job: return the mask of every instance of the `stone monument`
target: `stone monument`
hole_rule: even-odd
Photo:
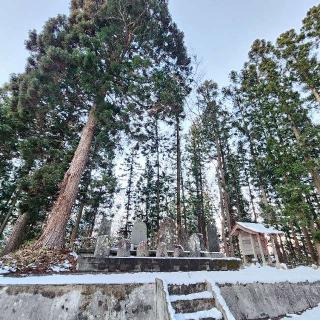
[[[94,256],[97,257],[107,257],[110,255],[111,245],[110,235],[111,231],[111,221],[106,219],[105,217],[104,217],[101,222],[95,247]]]
[[[199,236],[199,234],[195,233],[191,235],[189,239],[189,244],[190,256],[193,257],[200,257],[201,255],[201,240]]]
[[[145,223],[139,220],[136,220],[133,225],[131,235],[131,243],[136,246],[137,246],[142,242],[147,242],[147,227]]]
[[[100,235],[102,236],[98,236],[96,244],[94,253],[94,257],[109,257],[111,248],[111,245],[109,236],[105,235]]]
[[[157,241],[158,245],[161,243],[165,243],[168,250],[174,250],[174,247],[177,242],[176,229],[176,225],[174,220],[170,218],[166,217],[160,223],[160,224],[157,236]]]
[[[103,218],[100,225],[98,233],[98,236],[104,235],[106,236],[110,236],[111,232],[111,227],[112,221],[107,219],[104,216]]]
[[[209,252],[219,252],[220,250],[219,241],[219,237],[218,237],[216,225],[214,223],[210,223],[207,228],[208,244],[208,248]]]

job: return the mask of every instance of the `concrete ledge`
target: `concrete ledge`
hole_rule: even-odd
[[[237,270],[240,268],[241,260],[234,258],[174,258],[168,257],[164,258],[148,257],[116,257],[100,258],[89,256],[80,256],[78,260],[78,270],[81,272],[128,272],[163,272],[186,271],[184,272],[193,271],[204,271]]]

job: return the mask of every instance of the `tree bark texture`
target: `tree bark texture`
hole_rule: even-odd
[[[0,226],[0,236],[1,236],[5,228],[6,227],[13,212],[16,207],[17,200],[18,198],[16,194],[12,200],[10,207],[5,216],[3,221],[2,222]]]
[[[311,240],[311,237],[309,233],[307,228],[304,226],[300,229],[302,229],[302,232],[305,238],[307,249],[311,257],[313,262],[316,263],[317,263],[317,257],[313,244]]]
[[[11,235],[4,249],[2,254],[5,255],[17,250],[21,245],[25,237],[29,220],[29,214],[27,213],[23,213],[25,214],[20,215],[16,222]]]
[[[177,232],[178,242],[181,243],[182,233],[182,229],[181,208],[181,197],[180,193],[181,187],[181,160],[180,139],[180,124],[179,115],[177,115],[176,118],[176,142],[177,160],[176,158],[177,166],[177,170],[176,174],[177,180],[177,186],[176,207],[177,213],[176,218],[177,228]]]
[[[63,248],[65,241],[66,226],[70,217],[71,211],[77,196],[79,189],[79,184],[87,163],[91,147],[96,126],[95,108],[93,107],[89,114],[87,122],[82,132],[80,141],[74,155],[68,170],[67,171],[61,184],[59,194],[57,199],[54,203],[50,214],[41,236],[35,245],[35,248],[44,247],[54,249],[59,249]]]

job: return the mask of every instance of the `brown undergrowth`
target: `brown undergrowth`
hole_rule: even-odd
[[[62,250],[35,249],[31,246],[27,246],[19,250],[1,257],[0,258],[0,274],[7,274],[20,276],[30,274],[47,274],[73,272],[76,270],[77,256],[74,252],[66,249]]]

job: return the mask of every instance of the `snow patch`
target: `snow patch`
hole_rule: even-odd
[[[284,318],[281,319],[286,320],[319,320],[320,318],[320,304],[316,307],[312,309],[307,310],[300,315],[288,315]]]
[[[215,308],[213,308],[209,310],[200,311],[193,313],[180,313],[175,315],[175,319],[178,320],[185,320],[189,319],[196,320],[204,318],[211,318],[218,319],[222,319],[222,315],[220,311],[219,311]]]
[[[229,283],[235,284],[238,283],[242,284],[259,282],[264,283],[290,282],[294,283],[305,282],[307,281],[312,282],[320,281],[320,270],[315,270],[309,267],[300,267],[293,269],[285,270],[268,267],[262,267],[260,268],[253,266],[237,271],[206,271],[184,272],[150,272],[128,273],[106,274],[75,274],[53,275],[18,277],[0,276],[0,285],[18,285],[39,284],[43,285],[48,284],[114,284],[147,283],[154,283],[157,277],[168,283],[173,284],[191,284],[199,282],[207,282],[220,284]]]
[[[180,300],[189,300],[202,299],[213,298],[212,293],[208,291],[203,291],[201,292],[193,293],[185,295],[171,295],[170,297],[170,301],[173,302]]]

